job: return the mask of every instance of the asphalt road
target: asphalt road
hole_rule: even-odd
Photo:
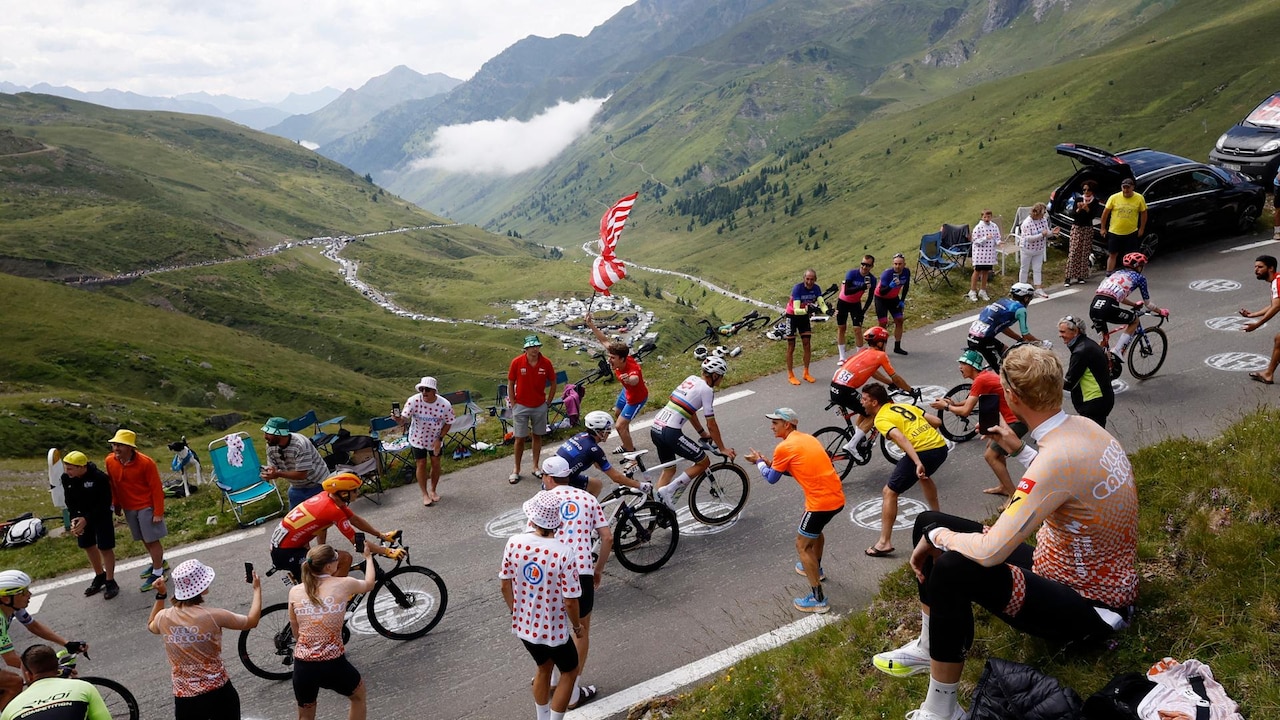
[[[685,667],[781,627],[797,632],[818,621],[791,608],[791,599],[804,593],[804,580],[793,572],[795,527],[801,513],[801,491],[790,479],[769,487],[751,469],[752,495],[738,522],[710,533],[682,512],[684,533],[673,561],[656,573],[636,576],[612,562],[597,596],[587,681],[600,687],[602,697],[569,717],[605,718],[625,700],[696,679],[701,671]],[[537,488],[531,480],[508,485],[509,458],[446,475],[441,487],[444,500],[433,508],[422,508],[412,487],[388,492],[381,507],[361,499],[355,508],[381,528],[404,527],[416,563],[430,566],[444,576],[450,592],[448,611],[438,627],[421,640],[404,643],[358,634],[349,645],[349,655],[369,683],[371,717],[520,718],[531,715],[528,685],[533,663],[510,632],[496,577],[505,537],[520,506]],[[1197,250],[1164,255],[1149,270],[1154,302],[1171,308],[1169,358],[1154,379],[1137,383],[1126,373],[1110,428],[1130,451],[1170,436],[1208,437],[1252,407],[1273,403],[1278,390],[1248,381],[1245,370],[1256,370],[1270,349],[1271,328],[1249,336],[1238,331],[1238,307],[1263,308],[1269,301],[1268,289],[1251,274],[1254,255],[1279,250],[1280,245],[1231,250],[1270,236],[1216,240]],[[168,669],[160,641],[144,629],[152,596],[135,592],[136,563],[121,565],[122,594],[111,602],[81,596],[88,574],[41,582],[35,589],[40,618],[69,637],[84,638],[94,645],[86,673],[113,677],[133,689],[147,719],[172,716]],[[854,469],[845,484],[847,513],[827,528],[827,591],[835,614],[862,609],[874,592],[880,576],[906,559],[908,530],[894,532],[899,553],[891,560],[864,557],[877,532],[853,520],[871,515],[890,466],[877,454],[868,466]],[[800,411],[803,430],[812,431],[836,420],[822,413],[834,359],[816,364],[817,384],[792,388],[781,373],[727,389],[717,413],[727,442],[740,452],[774,446],[764,413],[784,404]],[[244,612],[251,594],[240,578],[244,560],[268,567],[267,532],[260,528],[218,540],[213,547],[171,549],[173,564],[194,555],[220,572],[208,602]],[[914,384],[947,388],[960,381],[955,362],[968,324],[960,318],[909,332],[903,343],[912,355],[893,359],[901,374]],[[993,481],[976,441],[958,447],[936,476],[944,510],[977,517],[995,512],[998,501],[979,492]],[[289,684],[265,682],[249,675],[234,657],[235,636],[227,635],[224,656],[249,718],[288,718],[295,713]],[[1035,302],[1030,310],[1033,333],[1056,340],[1056,320],[1067,313],[1086,314],[1093,287],[1046,283],[1054,297]],[[345,718],[345,699],[323,693],[319,718]],[[284,601],[285,589],[274,580],[266,582],[265,603]],[[823,326],[815,334],[816,344],[834,343],[834,327]],[[23,631],[14,631],[19,648],[27,642]],[[998,280],[1003,287],[1017,279],[1012,273]],[[649,447],[644,431],[636,435],[642,447]],[[918,489],[904,497],[920,501]]]

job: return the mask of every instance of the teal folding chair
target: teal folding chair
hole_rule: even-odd
[[[228,504],[233,512],[240,527],[256,526],[273,517],[283,514],[287,509],[286,501],[274,482],[263,479],[260,474],[262,466],[251,439],[246,432],[238,432],[215,440],[209,444],[209,452],[213,466],[215,483],[222,493],[220,512]],[[246,521],[244,511],[246,507],[265,500],[269,500],[274,495],[277,509]],[[237,437],[244,443],[239,453],[231,453],[227,439]]]

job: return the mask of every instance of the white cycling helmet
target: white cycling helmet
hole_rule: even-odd
[[[614,422],[612,417],[607,412],[596,410],[588,413],[584,419],[584,424],[587,430],[598,433],[609,433],[614,427]]]
[[[726,375],[728,371],[728,365],[721,357],[712,355],[706,358],[701,364],[701,369],[704,373],[722,376]]]
[[[1019,299],[1030,298],[1034,295],[1035,289],[1030,283],[1019,282],[1012,285],[1010,292],[1011,297]]]
[[[700,360],[700,361],[708,356],[708,349],[705,345],[701,345],[696,346],[694,350],[694,355],[696,359]]]
[[[6,570],[0,573],[0,596],[11,596],[16,595],[30,586],[32,581],[29,575],[24,572],[17,570]]]

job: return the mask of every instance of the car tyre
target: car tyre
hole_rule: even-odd
[[[1235,230],[1239,234],[1247,233],[1255,229],[1260,215],[1260,209],[1252,204],[1248,204],[1242,211],[1238,217]]]

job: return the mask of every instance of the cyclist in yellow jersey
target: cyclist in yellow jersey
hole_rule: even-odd
[[[927,504],[933,510],[939,510],[937,488],[931,477],[946,460],[948,452],[946,441],[936,429],[941,423],[941,419],[913,405],[890,402],[887,389],[883,385],[873,384],[864,388],[862,396],[863,407],[874,420],[875,427],[884,437],[898,445],[905,453],[896,465],[882,491],[881,530],[879,540],[864,552],[869,557],[883,557],[891,555],[895,549],[891,543],[892,530],[897,516],[899,495],[919,481]]]

